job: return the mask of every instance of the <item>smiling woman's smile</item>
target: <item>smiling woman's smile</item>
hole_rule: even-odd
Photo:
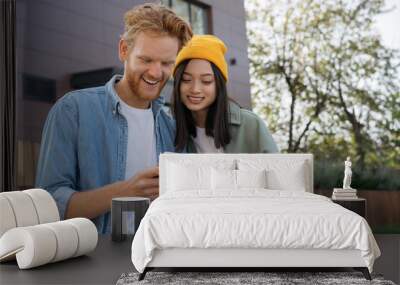
[[[197,104],[202,102],[205,98],[206,97],[192,96],[187,96],[189,101],[194,104]]]

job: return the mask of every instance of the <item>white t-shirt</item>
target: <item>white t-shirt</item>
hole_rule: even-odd
[[[129,179],[137,173],[146,169],[153,167],[157,165],[156,142],[153,113],[151,107],[147,109],[140,109],[132,107],[120,100],[121,111],[122,115],[126,118],[128,126],[128,130],[127,153],[126,162],[125,179]]]
[[[207,136],[205,132],[206,130],[207,129],[203,128],[196,127],[196,131],[197,135],[196,138],[192,137],[195,146],[198,153],[223,153],[223,149],[222,147],[218,148],[215,146],[213,137]]]

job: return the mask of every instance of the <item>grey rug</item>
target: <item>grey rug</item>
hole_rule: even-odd
[[[241,284],[266,284],[270,285],[319,284],[335,285],[356,284],[363,284],[396,285],[392,281],[384,280],[382,276],[372,274],[373,281],[366,280],[361,272],[155,272],[149,271],[144,280],[138,281],[139,273],[132,273],[122,274],[116,285],[129,285],[138,284],[142,285],[149,284],[155,284],[159,285],[168,284],[176,285],[197,284],[211,284],[215,285],[220,284],[224,285]]]

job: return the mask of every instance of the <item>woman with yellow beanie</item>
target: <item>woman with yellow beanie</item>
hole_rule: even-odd
[[[181,151],[205,153],[271,153],[278,152],[278,148],[263,121],[253,112],[243,109],[237,104],[228,98],[226,84],[228,80],[228,67],[224,55],[227,49],[224,43],[217,37],[210,35],[195,35],[179,53],[176,59],[174,73],[174,83],[172,111],[176,121],[177,130],[175,140],[176,151]]]

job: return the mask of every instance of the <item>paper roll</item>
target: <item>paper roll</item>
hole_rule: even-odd
[[[6,232],[10,229],[15,228],[16,226],[16,222],[14,213],[12,208],[8,199],[4,197],[1,194],[3,193],[0,193],[0,237]]]
[[[75,218],[64,221],[71,224],[76,230],[78,234],[78,248],[74,256],[74,257],[85,254],[95,249],[98,241],[98,234],[97,229],[93,222],[88,219],[82,218]]]
[[[0,194],[0,261],[10,260],[16,258],[20,269],[26,269],[42,265],[47,263],[54,262],[85,254],[91,251],[96,247],[98,240],[98,234],[96,226],[89,219],[83,218],[77,218],[63,221],[59,221],[59,213],[55,202],[52,197],[47,191],[40,189],[31,189],[23,191],[1,192]]]
[[[34,226],[13,228],[5,233],[0,240],[0,260],[9,258],[13,255],[16,255],[17,262],[20,269],[26,269],[39,266],[50,262],[55,257],[57,246],[57,241],[54,232],[49,228],[45,227],[42,225],[38,225]]]
[[[76,218],[74,219],[44,224],[26,227],[19,227],[8,230],[0,239],[0,261],[4,261],[12,259],[16,257],[18,265],[20,269],[26,269],[46,264],[46,263],[55,262],[85,254],[95,249],[98,239],[97,227],[90,220],[83,218]]]
[[[56,253],[54,257],[50,262],[55,262],[73,257],[76,252],[78,248],[78,235],[76,231],[71,224],[64,221],[60,222],[57,222],[40,225],[46,227],[52,230],[56,236],[57,242],[57,248]]]
[[[29,195],[33,202],[38,215],[39,223],[40,224],[55,222],[60,220],[59,213],[57,206],[52,196],[46,191],[42,189],[30,189],[22,191]]]
[[[0,194],[9,201],[14,213],[17,227],[31,226],[39,223],[38,215],[32,200],[29,195],[21,191],[13,191],[9,192],[4,192]]]

